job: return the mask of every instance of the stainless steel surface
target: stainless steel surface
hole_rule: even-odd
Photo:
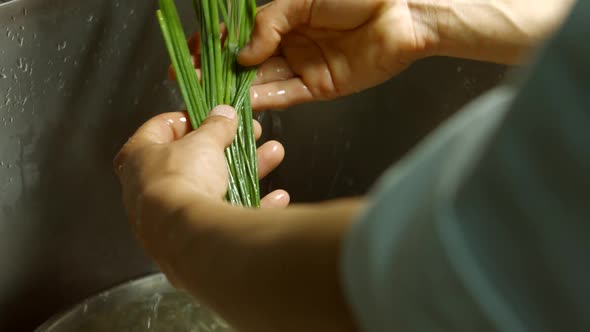
[[[213,313],[196,302],[188,295],[173,289],[163,275],[158,274],[125,284],[86,300],[63,314],[57,316],[41,326],[36,332],[145,332],[230,332],[234,331],[226,323]]]
[[[131,235],[121,207],[117,183],[111,171],[111,161],[118,148],[141,122],[158,112],[175,110],[181,105],[165,79],[168,61],[154,14],[158,1],[126,0],[115,1],[95,0],[17,0],[0,5],[0,331],[31,331],[51,315],[84,298],[121,282],[156,271],[150,261],[144,256]],[[185,12],[189,14],[190,2],[185,2]]]
[[[179,108],[181,104],[172,84],[165,80],[168,61],[154,14],[158,1],[132,0],[16,0],[0,5],[0,331],[31,331],[53,314],[115,284],[157,271],[135,242],[125,221],[116,180],[111,171],[111,160],[117,150],[138,125],[154,114]],[[392,81],[378,88],[336,102],[305,105],[283,113],[265,114],[266,137],[278,138],[286,144],[287,156],[284,165],[266,181],[264,188],[282,187],[290,191],[295,201],[311,201],[365,192],[388,164],[396,160],[432,128],[467,101],[498,82],[504,71],[502,67],[466,61],[439,58],[422,61]],[[193,16],[190,1],[179,1],[184,16]]]

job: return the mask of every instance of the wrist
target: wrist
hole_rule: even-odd
[[[407,0],[408,9],[411,17],[412,26],[417,47],[415,51],[414,58],[419,59],[432,56],[442,55],[445,42],[443,39],[447,35],[441,31],[441,21],[444,17],[450,5],[450,0]]]
[[[529,1],[507,0],[470,1],[460,0],[408,0],[408,6],[412,15],[417,37],[422,37],[425,43],[424,55],[429,56],[434,55],[449,56],[509,64],[519,63],[526,59],[531,52],[559,26],[573,4],[575,0],[566,0],[560,1],[548,0],[537,2],[532,6]]]

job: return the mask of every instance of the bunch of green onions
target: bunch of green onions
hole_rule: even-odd
[[[198,128],[215,106],[224,104],[233,106],[236,110],[239,120],[238,130],[234,142],[225,152],[229,176],[228,190],[226,199],[235,206],[260,207],[260,189],[258,179],[256,145],[254,134],[249,89],[256,75],[256,68],[244,68],[238,64],[236,58],[238,51],[248,42],[253,29],[256,10],[256,0],[192,0],[199,25],[201,56],[201,81],[197,75],[174,0],[159,0],[160,9],[157,13],[164,39],[174,68],[181,93],[187,108],[191,124],[194,129]],[[225,41],[221,37],[221,18],[225,24],[226,30]]]

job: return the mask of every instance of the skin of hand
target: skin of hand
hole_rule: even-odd
[[[237,124],[236,112],[230,106],[220,106],[213,110],[210,116],[197,131],[191,132],[186,113],[181,112],[161,114],[144,124],[124,146],[115,158],[116,171],[121,180],[123,191],[123,201],[132,225],[140,236],[140,239],[151,238],[148,234],[157,235],[160,225],[153,222],[139,222],[144,219],[138,211],[142,211],[142,198],[144,193],[156,190],[161,193],[163,198],[159,204],[164,214],[172,211],[188,201],[202,196],[221,203],[227,190],[228,177],[223,145],[229,145],[234,136],[221,137],[219,127],[228,126],[230,132]],[[284,150],[281,144],[275,141],[269,141],[258,149],[259,176],[263,177],[275,168],[284,158]],[[289,194],[279,189],[261,200],[261,208],[284,207],[289,204]],[[158,257],[162,248],[152,248],[151,244],[158,241],[143,241],[149,253]],[[254,125],[256,138],[261,136],[261,127],[255,120]],[[184,192],[195,192],[194,196],[183,197]]]
[[[569,11],[575,0],[336,0],[276,0],[259,8],[251,41],[239,54],[239,61],[245,66],[258,65],[259,71],[251,91],[252,105],[255,110],[278,109],[305,102],[327,100],[355,93],[382,83],[406,68],[416,60],[430,56],[450,56],[509,64],[518,64],[526,60],[531,51],[557,27]],[[189,42],[195,58],[199,59],[199,36],[195,35]]]
[[[257,110],[286,108],[291,105],[310,101],[327,100],[354,93],[382,83],[404,69],[421,56],[417,50],[425,48],[424,41],[417,38],[413,30],[411,12],[404,2],[379,1],[373,0],[289,1],[277,0],[259,8],[250,45],[240,51],[239,60],[244,66],[260,65],[251,93],[252,107]],[[188,41],[197,60],[200,54],[199,36],[195,35]],[[199,66],[199,60],[194,63]]]
[[[191,133],[185,113],[168,113],[160,115],[144,124],[123,147],[113,162],[123,189],[123,200],[133,229],[148,254],[156,261],[173,285],[186,290],[219,313],[239,331],[355,331],[355,324],[342,291],[339,269],[341,243],[354,217],[364,204],[360,199],[331,202],[306,206],[296,206],[285,209],[289,202],[288,193],[278,190],[265,197],[261,209],[236,208],[223,201],[228,181],[224,150],[233,140],[237,126],[237,117],[234,110],[228,106],[218,106],[201,126]],[[279,142],[270,141],[258,149],[259,175],[264,176],[279,164],[285,154]],[[256,135],[260,135],[260,126],[255,123]]]

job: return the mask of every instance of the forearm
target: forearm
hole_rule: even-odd
[[[526,59],[532,50],[536,47],[556,29],[567,15],[575,0],[423,0],[410,0],[409,5],[415,22],[417,26],[427,27],[429,37],[427,37],[429,55],[437,55],[458,57],[509,64],[519,63]]]
[[[253,210],[231,207],[225,203],[195,200],[179,208],[162,209],[162,205],[152,209],[157,211],[168,210],[167,224],[166,229],[160,233],[158,246],[166,246],[165,252],[175,257],[163,258],[181,286],[212,307],[243,331],[351,331],[355,329],[340,283],[340,248],[343,237],[353,219],[363,204],[361,200],[351,200],[296,207],[283,210]],[[171,232],[177,236],[165,236]]]

